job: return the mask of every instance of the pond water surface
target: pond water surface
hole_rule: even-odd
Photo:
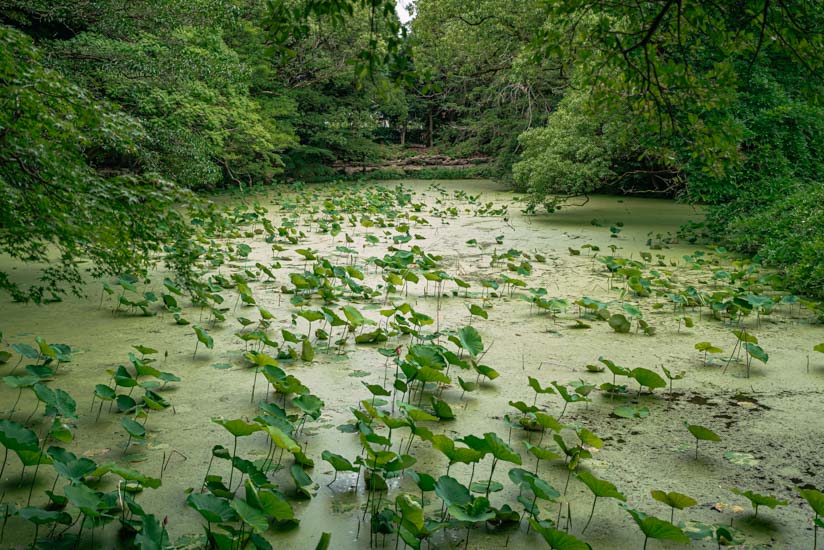
[[[691,286],[711,292],[725,287],[712,273],[735,270],[732,260],[675,237],[681,224],[702,219],[700,210],[667,200],[594,196],[586,205],[547,215],[524,216],[519,198],[490,180],[380,182],[363,188],[405,186],[412,204],[369,213],[366,208],[341,215],[341,233],[319,232],[324,198],[341,201],[334,209],[343,213],[357,185],[309,186],[298,194],[281,187],[244,197],[221,197],[220,202],[258,202],[275,228],[292,219],[307,236],[295,245],[283,241],[278,261],[260,232],[231,241],[249,244],[251,253],[213,269],[225,277],[279,261],[273,282],[262,276],[250,285],[258,305],[275,316],[268,333],[282,341],[280,328],[302,335],[309,327],[283,290],[293,288],[288,275],[312,266],[293,250],[307,248],[339,265],[354,265],[366,275],[363,284],[382,289],[381,272],[364,260],[416,245],[438,259],[436,268],[472,284],[467,293],[448,280],[439,299],[435,283],[409,285],[408,292],[338,302],[355,306],[367,317],[381,323],[380,309],[405,303],[437,320],[428,330],[454,331],[470,323],[468,304],[483,305],[489,319],[471,318],[485,345],[484,363],[500,373],[499,379],[482,382],[478,391],[463,394],[452,371],[452,382],[437,390],[458,418],[431,425],[433,431],[454,437],[495,432],[523,457],[524,468],[534,471],[536,463],[523,442],[537,443],[539,434],[510,429],[503,416],[518,414],[509,401],[534,402],[528,375],[543,384],[581,382],[597,385],[614,380],[611,373],[587,371],[602,355],[626,367],[687,373],[673,388],[640,394],[633,380],[627,397],[616,398],[595,388],[590,403],[568,404],[561,421],[575,428],[587,427],[605,442],[580,468],[617,485],[631,507],[667,520],[671,510],[650,497],[650,490],[677,491],[694,497],[698,505],[675,515],[676,523],[690,520],[708,525],[732,522],[747,545],[811,548],[811,512],[797,495],[796,486],[824,487],[819,446],[824,437],[820,403],[824,382],[824,358],[809,357],[813,346],[824,340],[824,330],[799,306],[777,306],[771,314],[745,318],[742,327],[756,335],[769,356],[767,365],[754,361],[749,379],[740,359],[723,368],[737,340],[726,322],[711,319],[706,309],[676,311],[666,294]],[[143,491],[138,500],[146,510],[167,519],[171,539],[204,533],[199,515],[185,505],[187,491],[200,489],[213,445],[231,446],[233,438],[210,418],[255,418],[258,402],[267,397],[265,380],[258,375],[252,403],[253,369],[248,368],[237,317],[259,320],[258,309],[238,304],[238,292],[223,290],[227,320],[217,324],[180,297],[186,319],[205,327],[214,339],[214,349],[196,348],[192,326],[177,326],[171,313],[154,304],[152,318],[121,310],[92,283],[86,300],[71,298],[44,307],[3,301],[0,328],[7,343],[34,343],[35,335],[74,348],[73,361],[60,368],[50,386],[68,391],[78,403],[71,450],[100,462],[116,461],[163,479],[161,488]],[[393,371],[374,345],[354,345],[351,338],[339,353],[317,342],[314,360],[281,363],[326,404],[318,421],[308,421],[299,439],[315,466],[307,471],[317,485],[313,499],[291,500],[301,525],[291,531],[266,533],[274,547],[313,548],[323,531],[332,533],[332,548],[367,548],[370,544],[368,517],[362,521],[366,495],[363,476],[335,473],[319,456],[326,449],[354,460],[362,449],[356,435],[335,429],[353,418],[350,409],[372,396],[362,383],[391,386]],[[118,414],[90,407],[94,385],[110,383],[109,369],[129,364],[128,354],[138,344],[159,350],[157,367],[182,378],[161,391],[174,408],[149,413],[146,442],[129,445]],[[598,548],[641,548],[644,539],[629,514],[610,499],[599,499],[591,526],[581,534],[593,501],[590,491],[573,476],[563,501],[562,526],[572,519],[569,532]],[[598,258],[609,254],[639,261],[673,287],[641,298],[613,279]],[[638,308],[656,334],[616,334],[605,321],[581,320],[575,301],[585,296],[609,305],[610,312],[623,312],[625,303]],[[489,526],[470,529],[470,548],[519,548],[544,542],[525,523],[498,533]],[[417,461],[412,469],[438,477],[446,472],[447,460],[428,443],[415,439],[409,452]],[[492,505],[524,510],[506,473],[514,464],[499,463],[494,476],[505,489],[489,495]],[[730,492],[732,487],[778,496],[790,504],[752,516],[747,500]],[[1,482],[6,501],[25,502],[29,485],[19,488],[20,462],[11,457]],[[267,437],[260,433],[238,440],[238,454],[253,460],[267,456]],[[552,315],[530,306],[527,289],[541,289],[567,304]],[[540,463],[539,475],[562,492],[569,470],[561,460]],[[29,523],[11,517],[2,544],[26,544],[34,535]],[[685,422],[710,427],[723,441],[702,444],[697,457]],[[31,504],[44,506],[55,476],[50,467],[41,467]],[[432,536],[432,547],[463,547],[467,530],[453,527]],[[115,523],[83,538],[84,547],[117,547]],[[389,491],[379,498],[393,502],[399,493],[420,494],[409,476],[389,480]],[[558,395],[539,395],[536,405],[558,418],[564,404]],[[524,281],[525,288],[484,290],[480,281],[502,281],[502,275]],[[26,390],[12,419],[23,423],[35,407],[34,397]],[[270,477],[291,498],[294,484],[287,471],[292,459]],[[694,344],[709,341],[725,350],[707,366]],[[0,414],[7,417],[19,392],[0,385]],[[165,272],[157,270],[140,289],[162,294]],[[424,496],[426,517],[440,517],[440,499],[431,491]],[[628,420],[612,413],[623,404],[649,415]],[[466,483],[473,471],[465,464],[455,464],[449,474]],[[559,504],[540,502],[542,519],[558,519]],[[392,243],[398,224],[409,224],[410,242]],[[38,433],[47,427],[41,408],[27,424]],[[37,271],[23,265],[12,272],[20,281],[34,278]],[[485,459],[477,466],[475,479],[487,479],[492,461]],[[408,428],[393,434],[393,451],[408,442]],[[529,254],[531,274],[509,270],[523,260]],[[359,225],[364,216],[385,222],[386,228]],[[381,346],[408,346],[409,337],[394,337]],[[228,463],[217,460],[213,472],[228,477]],[[15,355],[0,371],[9,374],[19,358]],[[693,541],[693,547],[715,548],[713,541]],[[511,250],[519,254],[493,263],[493,258]],[[574,430],[567,429],[563,437],[574,443]],[[99,489],[113,487],[107,476]],[[440,344],[456,349],[444,336]],[[542,445],[556,447],[546,436]],[[307,308],[320,308],[317,298]]]

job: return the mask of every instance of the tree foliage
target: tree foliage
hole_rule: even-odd
[[[550,213],[564,197],[585,195],[617,177],[613,160],[624,153],[628,144],[617,135],[627,128],[617,121],[592,117],[581,117],[580,112],[588,100],[587,94],[571,91],[565,97],[557,109],[549,118],[546,126],[529,130],[519,135],[519,141],[525,150],[514,167],[514,180],[525,190],[529,191],[534,201],[532,208],[540,201]]]
[[[5,274],[0,274],[0,288],[11,292],[16,298],[42,300],[46,291],[66,282],[77,291],[82,281],[78,260],[81,255],[96,260],[92,270],[95,275],[144,270],[150,258],[171,235],[183,234],[186,224],[173,206],[179,201],[190,198],[187,191],[153,174],[105,174],[98,163],[108,158],[132,159],[139,155],[139,143],[146,136],[140,123],[107,102],[94,100],[87,91],[71,83],[58,72],[43,66],[41,57],[30,38],[8,27],[0,27],[0,89],[4,104],[0,112],[2,143],[0,147],[0,250],[19,260],[46,264],[40,283],[23,290]]]
[[[660,0],[630,3],[568,1],[545,4],[546,23],[534,45],[539,54],[563,64],[572,84],[558,110],[549,117],[547,127],[522,134],[523,155],[515,166],[516,183],[532,193],[531,203],[553,209],[563,197],[590,193],[597,190],[666,192],[691,202],[710,204],[710,225],[716,238],[786,269],[796,288],[820,294],[823,280],[818,259],[824,230],[814,198],[820,188],[824,77],[824,6],[801,0],[748,0],[732,3],[691,2]]]
[[[428,116],[433,116],[433,142],[462,157],[480,153],[494,157],[498,175],[507,178],[513,161],[519,150],[518,135],[528,129],[541,126],[560,99],[565,84],[560,65],[553,60],[536,58],[531,47],[545,21],[540,2],[530,1],[517,3],[489,0],[468,3],[455,0],[421,0],[415,3],[416,17],[411,23],[413,56],[418,79],[409,94],[416,100],[418,124],[428,133]]]
[[[602,111],[630,113],[641,132],[658,135],[663,141],[659,147],[661,156],[674,158],[679,164],[697,163],[693,168],[720,175],[740,161],[738,145],[743,135],[741,126],[730,110],[737,104],[741,86],[756,65],[781,66],[784,70],[803,71],[807,76],[796,91],[807,93],[811,99],[818,95],[824,66],[822,26],[824,13],[820,5],[802,0],[750,0],[734,3],[692,2],[658,0],[634,3],[561,1],[546,5],[547,24],[538,47],[548,55],[564,60],[591,90],[592,105]]]

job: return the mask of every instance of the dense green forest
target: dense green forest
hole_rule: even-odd
[[[82,1],[2,0],[1,13],[0,251],[24,261],[50,262],[41,284],[23,288],[0,272],[0,286],[18,298],[42,300],[58,289],[81,288],[80,257],[92,257],[96,275],[140,270],[166,246],[168,260],[184,272],[190,216],[218,216],[214,208],[197,200],[203,191],[338,177],[340,167],[376,164],[418,153],[421,145],[456,158],[479,156],[491,160],[473,174],[494,176],[531,195],[528,209],[553,211],[571,198],[599,191],[660,194],[710,206],[706,230],[713,239],[785,270],[790,284],[800,291],[820,295],[824,286],[824,194],[822,190],[824,10],[817,1],[761,0],[715,3],[663,0],[637,3],[587,2],[417,0],[410,24],[401,26],[393,3],[385,0]]]

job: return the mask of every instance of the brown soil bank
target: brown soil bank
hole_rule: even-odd
[[[336,170],[347,175],[377,171],[396,172],[400,176],[431,169],[459,170],[463,169],[483,167],[489,164],[492,159],[488,157],[480,156],[465,158],[453,158],[446,155],[422,151],[421,153],[399,159],[389,160],[380,163],[352,164],[338,163],[332,166]]]

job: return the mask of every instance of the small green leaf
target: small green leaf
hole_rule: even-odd
[[[628,419],[636,417],[636,410],[634,407],[627,405],[616,407],[612,412],[612,414],[618,417]]]
[[[78,484],[76,485],[67,485],[64,489],[64,493],[68,500],[84,514],[91,517],[99,516],[98,510],[103,507],[104,503],[100,496],[94,491],[85,485]]]
[[[621,314],[613,314],[608,321],[609,326],[617,333],[629,333],[631,328],[631,324],[625,316]]]
[[[92,477],[99,478],[107,473],[112,473],[119,476],[125,480],[137,482],[144,487],[151,488],[157,488],[161,486],[161,480],[156,478],[152,478],[145,475],[136,470],[118,465],[114,462],[108,462],[98,466],[96,470],[91,475]]]
[[[447,507],[457,504],[459,505],[467,503],[471,501],[471,497],[469,489],[453,478],[448,476],[441,476],[435,484],[434,490],[437,496],[443,500]]]
[[[745,343],[758,344],[758,339],[754,335],[750,334],[746,331],[742,330],[732,330],[733,333],[737,338],[741,342]]]
[[[705,427],[698,425],[691,425],[687,424],[687,427],[690,432],[697,440],[719,442],[721,441],[721,437],[711,430]]]
[[[521,465],[522,461],[520,455],[516,452],[495,433],[493,432],[488,432],[484,434],[484,439],[490,452],[496,459]]]
[[[478,356],[483,350],[483,345],[481,337],[477,330],[473,327],[467,326],[458,330],[458,337],[459,345],[474,357]]]
[[[632,517],[646,537],[655,539],[670,540],[681,543],[688,544],[690,540],[681,529],[670,523],[652,516],[648,516],[642,513],[622,505]]]
[[[251,527],[258,533],[262,533],[268,530],[269,526],[269,520],[265,514],[260,510],[251,506],[239,498],[235,498],[231,503],[231,507],[235,510],[243,522]]]
[[[208,333],[206,330],[196,325],[193,328],[196,334],[198,341],[203,344],[209,349],[213,349],[214,345],[214,341],[212,337]]]
[[[396,497],[396,504],[404,523],[412,524],[419,532],[424,529],[424,517],[423,510],[420,504],[412,499],[408,494],[401,494]]]
[[[246,422],[241,419],[226,420],[220,417],[212,417],[212,422],[221,425],[235,437],[239,437],[251,435],[253,433],[263,430],[263,427],[258,424],[251,424]]]
[[[472,392],[476,390],[478,386],[476,382],[470,381],[464,381],[459,375],[458,380],[460,386],[464,392]]]
[[[297,492],[305,497],[310,498],[314,495],[310,492],[310,487],[313,486],[313,481],[306,473],[300,464],[293,464],[290,469],[290,474],[295,483]]]
[[[265,430],[269,435],[273,443],[278,447],[293,453],[300,451],[300,446],[292,438],[279,428],[275,426],[266,426],[260,429]]]
[[[52,523],[57,523],[65,525],[71,525],[73,520],[68,513],[60,511],[50,511],[34,507],[27,507],[19,510],[17,514],[19,517],[36,525],[46,525]]]
[[[158,350],[148,347],[141,345],[133,345],[132,347],[142,354],[145,355],[157,354]]]
[[[329,462],[332,467],[337,471],[346,471],[357,472],[360,468],[352,464],[349,460],[342,456],[331,452],[325,449],[322,453],[321,458],[325,461]]]
[[[650,495],[656,500],[676,509],[681,510],[694,506],[698,503],[696,500],[686,495],[675,492],[669,492],[669,493],[659,490],[653,490]]]
[[[551,550],[593,550],[590,545],[573,536],[552,527],[550,522],[539,522],[532,518],[528,518],[530,525],[542,536],[549,546]]]
[[[577,477],[590,489],[594,496],[601,498],[612,498],[626,502],[626,497],[618,491],[615,485],[608,481],[600,479],[589,473],[584,471],[577,473]]]
[[[503,490],[503,484],[493,480],[488,482],[486,481],[475,481],[470,484],[470,491],[474,493],[486,493],[487,491],[491,493],[498,492]]]
[[[754,508],[756,509],[760,506],[765,506],[770,508],[774,508],[778,506],[786,506],[789,502],[779,500],[775,497],[770,495],[764,495],[750,491],[742,491],[736,488],[732,488],[731,491],[738,495],[743,496],[749,500]]]
[[[372,395],[379,396],[388,396],[393,395],[382,386],[377,384],[369,384],[365,382],[361,382],[369,391]]]
[[[471,304],[468,306],[471,315],[480,317],[484,319],[488,319],[488,312],[483,308],[475,304]]]
[[[234,521],[237,517],[228,500],[224,498],[216,496],[210,493],[198,494],[200,493],[191,493],[186,500],[187,505],[196,510],[208,522],[213,523]]]
[[[35,432],[16,422],[6,419],[0,419],[0,444],[12,451],[26,451],[37,452],[39,449],[39,440]]]
[[[305,339],[302,343],[301,352],[301,360],[307,362],[313,362],[315,355],[315,351],[313,346],[309,340]]]
[[[456,520],[461,522],[476,523],[494,518],[496,514],[490,509],[489,500],[485,497],[478,497],[465,504],[459,505],[453,505],[448,507],[449,514]]]
[[[657,388],[665,388],[667,384],[663,378],[655,372],[646,368],[638,367],[631,371],[630,377],[636,379],[640,386],[653,390]]]
[[[724,350],[713,345],[709,342],[699,342],[694,345],[694,348],[699,351],[714,354],[720,353]]]
[[[456,418],[450,406],[444,401],[432,395],[432,404],[435,414],[439,419],[444,420],[450,420]]]
[[[824,493],[814,489],[804,489],[798,488],[799,493],[808,503],[817,515],[824,516]]]
[[[764,363],[767,363],[769,358],[768,355],[759,345],[748,342],[746,342],[742,345],[749,355],[755,358]]]
[[[135,544],[139,550],[165,550],[172,547],[169,535],[163,524],[153,514],[147,514],[142,516],[141,527],[140,533],[135,538]]]
[[[146,432],[144,426],[132,419],[128,417],[121,418],[121,424],[126,431],[129,435],[136,439],[141,439],[145,438]]]

